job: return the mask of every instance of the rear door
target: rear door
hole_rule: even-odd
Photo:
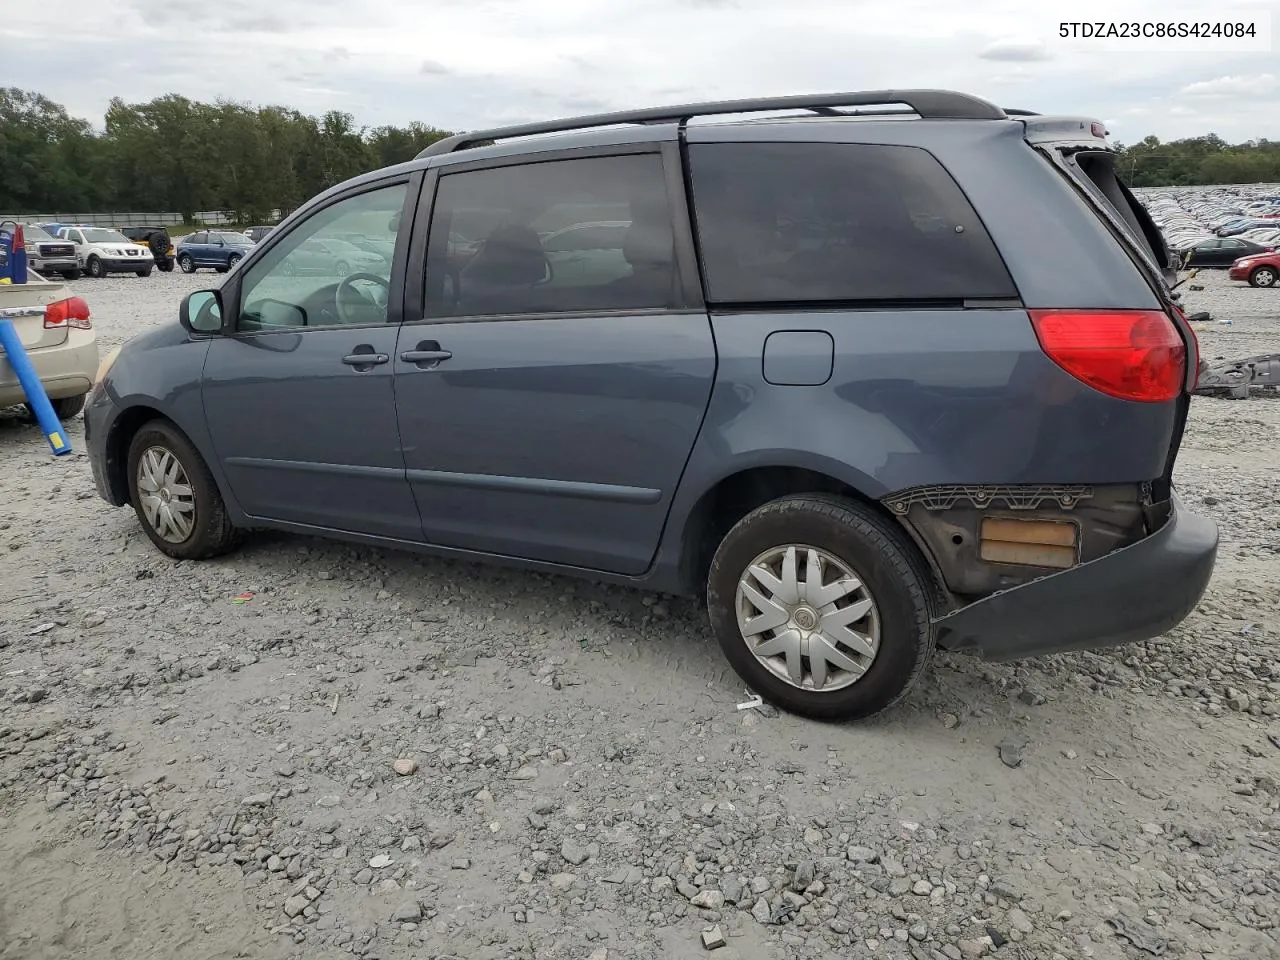
[[[424,538],[431,544],[632,575],[648,569],[708,403],[716,368],[716,350],[697,284],[677,151],[674,143],[637,145],[604,152],[578,151],[446,167],[422,195],[431,205],[429,242],[417,253],[418,273],[406,286],[406,316],[396,352],[396,400],[408,476],[422,517]],[[577,223],[625,221],[622,267],[607,257],[559,270],[543,246],[543,237]],[[480,241],[474,255],[460,261],[454,233]]]

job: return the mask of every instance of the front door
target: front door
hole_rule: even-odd
[[[668,197],[663,154],[656,152],[514,163],[441,175],[435,192],[425,262],[425,291],[406,292],[406,316],[422,317],[402,327],[396,351],[396,397],[408,474],[429,543],[625,574],[640,574],[651,564],[672,498],[706,411],[715,371],[715,347],[687,257],[676,257],[673,236],[687,237],[687,224],[673,221],[672,210],[684,207]],[[547,238],[564,238],[566,228],[586,224],[619,224],[612,247],[572,261],[558,241],[547,251]],[[480,242],[464,254],[456,236]]]
[[[303,242],[358,228],[378,231],[392,242],[409,187],[403,180],[338,199],[272,241],[272,246],[238,278],[222,289],[237,319],[234,331],[212,340],[202,380],[206,417],[217,455],[233,492],[243,509],[255,518],[414,541],[421,540],[421,522],[406,478],[394,408],[392,355],[396,344],[398,299],[387,296],[395,279],[389,265],[383,275],[364,274],[351,280],[330,276],[298,276],[288,268],[290,254]]]

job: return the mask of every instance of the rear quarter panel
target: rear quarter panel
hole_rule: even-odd
[[[1112,400],[1076,380],[1043,355],[1025,312],[1018,310],[869,310],[765,315],[720,313],[711,318],[719,355],[718,378],[676,510],[685,509],[719,479],[754,466],[799,466],[827,473],[876,499],[911,487],[944,484],[1116,483],[1150,480],[1161,473],[1174,425],[1167,406]],[[836,346],[831,378],[823,386],[777,386],[764,381],[761,358],[765,338],[775,330],[828,330]]]

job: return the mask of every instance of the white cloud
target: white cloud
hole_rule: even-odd
[[[1268,73],[1252,76],[1222,76],[1210,80],[1194,82],[1183,87],[1178,93],[1186,96],[1209,97],[1270,97],[1280,93],[1280,78]]]
[[[1064,48],[1056,30],[1059,13],[1008,0],[961,6],[941,0],[788,0],[541,0],[361,0],[355,17],[347,0],[231,0],[185,6],[143,0],[118,0],[109,4],[80,4],[76,16],[49,31],[39,6],[20,3],[0,21],[0,83],[31,86],[98,125],[112,95],[136,103],[174,91],[196,99],[282,104],[315,114],[334,108],[350,111],[361,125],[421,122],[457,130],[570,114],[693,100],[844,90],[915,87],[956,88],[1020,109],[1125,118],[1125,139],[1154,134],[1166,138],[1215,132],[1227,139],[1280,138],[1280,109],[1258,109],[1258,98],[1279,98],[1272,52],[1137,53]],[[1077,0],[1069,15],[1080,21],[1204,19],[1196,0]],[[1203,114],[1183,117],[1168,109],[1185,98],[1213,104]],[[1211,100],[1205,95],[1235,83],[1237,92]]]
[[[1003,38],[989,45],[978,55],[982,58],[995,61],[1018,62],[1032,62],[1052,60],[1052,55],[1043,41],[1036,39]]]

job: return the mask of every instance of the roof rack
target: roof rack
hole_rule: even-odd
[[[498,128],[454,135],[431,144],[417,155],[418,159],[454,152],[496,140],[627,124],[685,123],[695,117],[792,110],[807,110],[817,115],[836,117],[859,115],[838,108],[899,103],[923,119],[999,120],[1008,118],[1007,112],[986,100],[958,92],[927,89],[908,89],[793,96],[704,102],[591,115]]]

